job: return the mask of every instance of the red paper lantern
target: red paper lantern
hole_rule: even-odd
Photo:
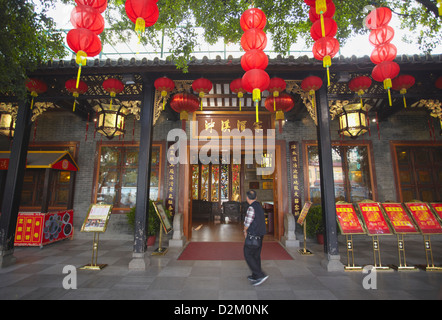
[[[194,112],[198,109],[199,105],[199,100],[195,95],[187,93],[178,93],[173,96],[171,100],[170,105],[172,109],[180,114],[180,120],[182,120],[182,129],[185,130],[186,128],[186,120],[188,120],[188,113]]]
[[[265,32],[260,29],[254,28],[248,30],[242,35],[241,40],[241,44],[242,48],[246,51],[254,49],[263,50],[264,50],[267,44],[267,38]]]
[[[74,28],[83,28],[88,29],[98,35],[104,30],[104,19],[98,10],[97,10],[92,7],[85,5],[79,5],[73,9],[71,13],[70,20]]]
[[[334,19],[330,18],[324,18],[323,22],[324,24],[324,29],[325,37],[333,37],[336,35],[337,31],[337,24]],[[312,26],[310,32],[311,36],[315,41],[323,37],[322,33],[321,20],[317,20]]]
[[[167,95],[175,88],[175,84],[174,81],[164,76],[155,80],[154,85],[157,91],[160,91],[163,101],[163,111],[165,108],[165,104]]]
[[[331,1],[326,4],[327,9],[325,13],[323,13],[323,17],[326,18],[331,18],[334,16],[336,9],[336,8],[333,2]],[[320,14],[316,13],[316,6],[311,6],[310,10],[309,11],[309,18],[312,23],[317,22],[315,21],[320,20]]]
[[[289,111],[294,107],[294,103],[293,99],[289,94],[285,93],[281,93],[280,95],[276,96],[270,96],[266,98],[265,103],[265,108],[270,112],[276,112],[276,116],[274,119],[279,121],[279,131],[281,134],[282,130],[282,120],[284,120],[284,112],[288,112]]]
[[[392,61],[396,58],[397,52],[397,47],[390,43],[386,43],[376,46],[375,48],[372,52],[370,59],[374,64],[378,64],[385,61]]]
[[[237,95],[240,100],[239,101],[239,109],[241,112],[241,98],[243,98],[244,93],[248,92],[243,88],[242,84],[242,80],[241,78],[237,78],[230,83],[230,90]]]
[[[387,91],[388,89],[389,102],[390,106],[392,105],[391,98],[390,89],[392,86],[392,79],[396,77],[399,73],[400,72],[400,68],[398,64],[392,61],[387,61],[379,64],[375,66],[372,72],[372,77],[375,81],[382,82],[384,83],[384,87]]]
[[[158,19],[159,15],[159,10],[155,0],[126,0],[125,7],[126,13],[129,18],[135,25],[135,30],[140,38],[142,33],[145,31],[145,27],[148,27],[154,25]]]
[[[95,9],[100,13],[104,12],[106,10],[108,2],[107,0],[75,0],[76,4],[79,5],[84,5],[89,6]]]
[[[273,78],[271,78],[269,83],[268,90],[272,95],[274,97],[278,97],[281,91],[282,92],[286,87],[286,83],[283,78],[275,77]],[[274,111],[276,111],[276,101],[277,100],[273,99],[274,105]]]
[[[109,78],[105,80],[102,85],[104,90],[108,92],[110,94],[111,98],[110,105],[110,109],[112,109],[112,99],[117,95],[115,94],[121,93],[124,89],[124,85],[119,79],[113,78]]]
[[[309,6],[315,6],[317,2],[321,1],[325,1],[323,0],[304,0],[305,3]],[[328,3],[332,2],[332,0],[326,0],[326,3]]]
[[[318,60],[322,60],[324,68],[327,68],[328,85],[330,85],[330,81],[329,68],[331,65],[331,59],[338,53],[340,46],[338,40],[332,37],[323,37],[318,40],[314,43],[312,51],[314,56]]]
[[[48,88],[45,82],[41,80],[37,79],[27,79],[25,83],[25,85],[27,89],[31,94],[32,98],[31,105],[31,109],[33,108],[34,100],[34,98],[43,93],[47,91]]]
[[[194,91],[199,93],[199,97],[201,98],[201,112],[202,110],[202,99],[204,96],[204,95],[209,93],[213,86],[211,81],[207,79],[203,78],[201,78],[194,80],[192,83],[192,87]]]
[[[247,51],[241,58],[241,65],[244,71],[248,71],[252,69],[260,69],[264,70],[268,65],[268,56],[261,50],[254,49]]]
[[[372,30],[388,24],[390,21],[392,17],[392,13],[390,9],[385,7],[381,7],[374,10],[369,13],[365,20],[365,24],[367,28]]]
[[[240,21],[240,25],[243,31],[247,31],[247,30],[255,28],[263,30],[266,24],[266,17],[263,11],[257,8],[251,8],[247,10],[241,15]]]
[[[365,76],[361,76],[354,78],[349,82],[348,86],[350,90],[356,92],[360,98],[361,106],[362,109],[363,103],[362,96],[365,92],[371,86],[372,82],[372,81],[369,77]]]
[[[372,81],[369,77],[365,76],[361,76],[354,78],[350,81],[348,85],[350,90],[356,92],[359,96],[363,95],[366,90],[371,86],[372,82]]]
[[[248,92],[252,93],[252,98],[254,102],[255,100],[256,106],[256,122],[259,122],[258,109],[258,103],[261,99],[261,92],[267,89],[269,85],[270,81],[270,77],[264,70],[258,69],[251,69],[244,74],[242,78],[242,84],[244,89]]]
[[[71,93],[72,93],[74,97],[77,98],[78,98],[80,94],[82,94],[86,93],[88,89],[88,85],[83,81],[80,80],[79,82],[78,89],[76,85],[77,80],[75,79],[69,79],[71,80],[67,80],[65,84],[65,88]],[[73,110],[73,112],[75,112],[76,102],[76,98],[74,101]]]
[[[403,95],[404,106],[406,109],[406,100],[405,95],[407,92],[407,90],[415,84],[415,79],[413,76],[409,75],[399,75],[399,76],[393,79],[392,82],[392,89],[398,91]]]
[[[383,44],[391,42],[394,37],[395,33],[393,28],[387,25],[386,25],[371,31],[369,37],[369,42],[374,46]]]
[[[301,84],[301,88],[305,91],[308,92],[311,97],[312,105],[314,109],[315,107],[315,91],[319,90],[322,87],[323,83],[322,79],[316,76],[309,76],[303,80]]]

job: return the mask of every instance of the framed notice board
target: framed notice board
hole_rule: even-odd
[[[110,216],[113,206],[106,204],[92,204],[89,208],[88,212],[81,229],[82,232],[105,232]]]
[[[357,214],[352,204],[350,203],[336,203],[336,211],[338,224],[343,235],[366,234],[364,227]]]
[[[154,207],[157,214],[159,218],[164,229],[164,231],[167,235],[171,230],[172,232],[172,225],[167,214],[166,213],[164,208],[161,202],[157,201],[155,202],[153,202]]]
[[[417,234],[418,231],[412,220],[408,215],[401,203],[381,203],[383,208],[390,221],[392,227],[397,234]]]
[[[392,233],[388,224],[383,214],[379,203],[375,202],[361,202],[357,204],[365,224],[368,235],[391,235]]]
[[[423,202],[408,202],[404,204],[410,212],[416,224],[422,233],[423,234],[442,234],[442,228],[436,217],[435,217],[427,204]]]

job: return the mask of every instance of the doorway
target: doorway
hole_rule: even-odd
[[[192,202],[191,215],[192,241],[243,241],[243,223],[248,206],[246,199],[246,192],[251,189],[255,190],[265,211],[267,230],[267,238],[273,239],[274,227],[274,201],[273,174],[265,175],[256,175],[256,168],[271,165],[274,160],[265,155],[261,163],[246,164],[245,154],[243,153],[240,159],[233,159],[232,153],[229,159],[219,159],[218,163],[203,164],[199,163],[190,166],[191,175],[191,196]]]

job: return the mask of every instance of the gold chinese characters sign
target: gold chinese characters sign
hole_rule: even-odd
[[[299,161],[298,142],[289,142],[290,162],[290,169],[291,185],[292,207],[292,213],[297,216],[301,213],[301,199],[299,187]]]

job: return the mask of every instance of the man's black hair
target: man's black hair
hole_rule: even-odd
[[[250,200],[255,200],[257,195],[256,196],[256,191],[252,190],[250,190],[246,192],[247,196]]]

